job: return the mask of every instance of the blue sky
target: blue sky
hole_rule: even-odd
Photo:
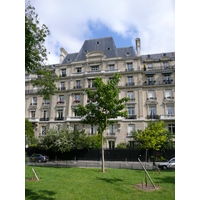
[[[80,50],[85,40],[112,36],[117,48],[133,46],[135,50],[135,40],[137,37],[141,39],[141,54],[146,54],[168,52],[175,51],[175,0],[123,0],[125,1],[107,0],[96,1],[92,0],[58,0],[60,1],[54,0],[31,0],[31,5],[35,7],[37,13],[41,24],[46,24],[52,34],[46,39],[45,46],[50,53],[48,57],[51,65],[59,62],[59,50],[62,46],[68,53],[74,53]]]

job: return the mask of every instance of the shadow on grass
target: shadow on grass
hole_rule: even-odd
[[[113,184],[118,182],[122,182],[123,180],[122,179],[114,178],[98,178],[100,177],[96,178],[101,181],[102,181]]]
[[[158,177],[154,177],[154,180],[156,180],[156,182],[163,183],[168,183],[175,184],[175,177],[167,176],[163,177],[159,176]]]
[[[57,193],[51,191],[45,190],[40,190],[39,193],[37,193],[29,189],[25,189],[25,195],[26,199],[34,200],[38,199],[49,200],[54,200],[55,198],[51,197]]]

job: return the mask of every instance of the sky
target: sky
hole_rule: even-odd
[[[69,53],[74,53],[79,52],[85,40],[97,38],[113,37],[117,48],[133,46],[135,50],[135,39],[140,37],[141,43],[141,54],[146,54],[170,52],[175,52],[175,0],[125,0],[121,1],[111,0],[100,0],[102,1],[86,0],[31,0],[30,2],[35,8],[39,18],[40,24],[46,24],[50,31],[50,35],[46,40],[45,45],[49,53],[48,58],[49,64],[54,64],[59,63],[60,48],[62,47]]]

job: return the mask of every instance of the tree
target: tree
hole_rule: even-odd
[[[26,118],[25,119],[25,145],[29,145],[33,142],[34,134],[33,126],[31,122]]]
[[[147,151],[148,149],[152,149],[153,151],[160,152],[164,150],[169,149],[173,146],[173,135],[167,130],[166,125],[163,121],[160,120],[155,122],[151,121],[149,122],[147,126],[144,130],[140,130],[134,131],[132,133],[134,141],[137,142],[142,149],[146,149],[146,159],[147,157]],[[155,156],[154,159],[153,163],[155,163],[155,158],[156,160]]]
[[[48,71],[50,70],[46,70],[45,63],[48,59],[47,58],[47,51],[44,45],[45,40],[48,35],[50,35],[50,32],[47,26],[44,24],[40,26],[38,18],[38,14],[35,13],[35,8],[30,5],[30,1],[26,4],[25,11],[25,68],[26,72],[33,74],[36,74],[39,79],[33,80],[32,81],[33,85],[36,86],[34,85],[40,86],[40,89],[39,94],[43,95],[45,99],[50,99],[50,95],[53,95],[56,90],[56,86],[55,86],[54,82],[58,80],[58,78],[54,73],[54,76],[51,76],[51,72]]]
[[[124,110],[125,106],[124,102],[128,102],[129,98],[125,97],[121,99],[118,99],[118,95],[120,90],[118,86],[118,84],[121,78],[120,74],[116,73],[112,78],[113,79],[108,80],[107,84],[104,83],[101,77],[97,77],[93,82],[95,87],[96,87],[96,91],[95,92],[91,90],[87,89],[84,91],[87,93],[88,97],[91,101],[87,104],[83,106],[79,104],[78,107],[73,109],[76,115],[81,116],[82,118],[81,122],[84,124],[88,124],[98,126],[98,132],[101,136],[102,161],[102,172],[104,172],[104,160],[103,137],[103,133],[110,124],[114,124],[116,120],[111,120],[109,119],[114,119],[118,117],[119,116],[124,117],[128,115],[127,110]],[[97,103],[92,103],[95,102]]]

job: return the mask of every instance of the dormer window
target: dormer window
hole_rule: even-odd
[[[114,70],[115,66],[114,64],[110,65],[109,64],[109,69],[110,71]]]
[[[82,68],[80,67],[78,68],[77,69],[77,73],[81,73],[82,72]]]
[[[99,71],[99,66],[92,66],[91,69],[91,71]]]

